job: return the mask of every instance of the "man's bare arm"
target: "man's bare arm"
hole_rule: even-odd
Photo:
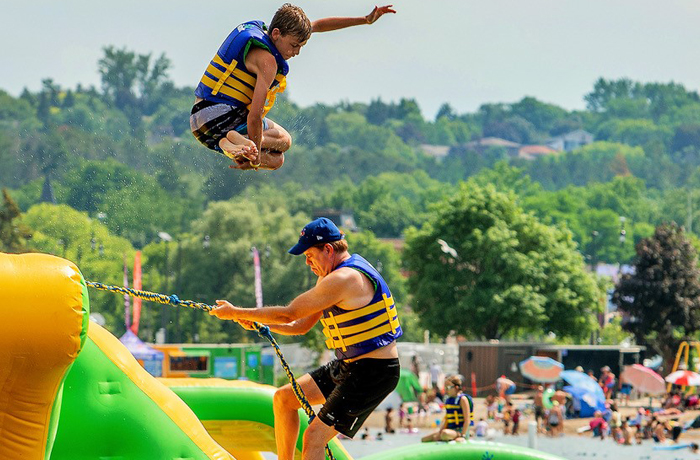
[[[372,24],[383,15],[387,13],[397,13],[392,7],[394,5],[387,5],[380,7],[376,6],[367,16],[355,17],[334,17],[319,19],[312,22],[312,32],[326,32],[364,24]]]
[[[313,288],[298,296],[287,306],[276,306],[257,308],[246,308],[236,307],[224,300],[217,300],[218,307],[209,313],[221,319],[256,321],[270,326],[275,325],[285,325],[313,315],[320,315],[326,309],[343,301],[351,292],[355,285],[352,280],[357,274],[352,271],[339,270],[327,276]]]

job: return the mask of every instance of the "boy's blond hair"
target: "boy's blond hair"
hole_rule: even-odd
[[[269,32],[277,28],[282,35],[292,35],[297,38],[302,42],[308,40],[312,32],[311,22],[301,8],[286,2],[276,12],[269,26]]]

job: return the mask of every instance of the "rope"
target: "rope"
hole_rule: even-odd
[[[210,311],[217,307],[203,303],[179,299],[177,295],[168,295],[118,286],[86,281],[87,286],[100,290],[117,293],[134,297],[167,305],[187,307],[206,311]],[[301,387],[296,380],[290,367],[284,357],[278,343],[271,333],[269,327],[257,322],[253,322],[255,328],[259,336],[268,340],[273,347],[288,378],[292,389],[302,408],[309,418],[309,425],[316,416]],[[335,460],[335,459],[328,445],[325,445],[325,451],[330,460]]]

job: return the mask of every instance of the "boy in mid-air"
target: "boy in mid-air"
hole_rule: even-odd
[[[223,154],[235,162],[232,168],[241,169],[278,169],[284,163],[284,152],[290,148],[292,140],[290,134],[278,124],[265,117],[273,105],[277,94],[285,91],[288,68],[287,60],[297,55],[313,33],[330,31],[363,24],[371,24],[387,13],[395,13],[391,5],[374,8],[366,17],[334,17],[321,19],[311,22],[301,8],[287,3],[277,10],[268,28],[262,21],[251,21],[240,25],[231,32],[210,62],[195,91],[196,100],[191,112],[190,122],[191,130],[199,142],[211,149]]]

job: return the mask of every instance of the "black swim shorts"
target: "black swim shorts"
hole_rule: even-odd
[[[337,431],[349,437],[353,437],[373,410],[394,390],[399,381],[400,369],[399,359],[382,359],[364,358],[350,363],[340,360],[334,360],[310,373],[326,400],[318,415],[319,419],[329,426],[333,426]]]
[[[208,148],[223,154],[218,142],[230,131],[234,130],[244,135],[247,135],[247,117],[249,112],[246,108],[233,106],[226,104],[203,100],[194,104],[191,112],[190,121],[190,127],[193,134],[198,141]],[[268,129],[268,121],[266,117],[263,121],[263,130]]]

